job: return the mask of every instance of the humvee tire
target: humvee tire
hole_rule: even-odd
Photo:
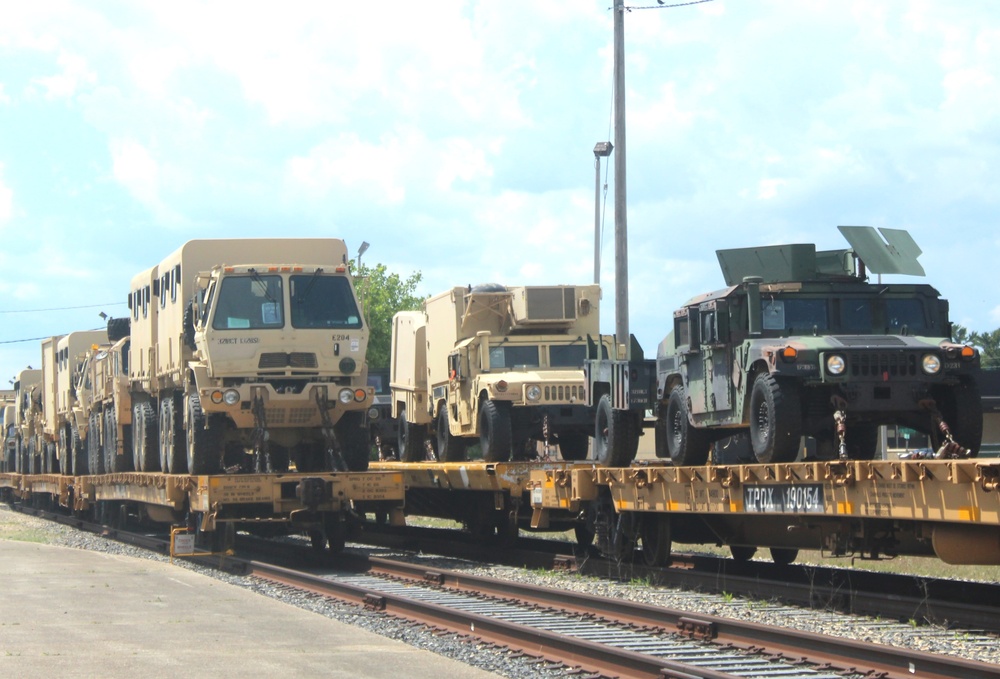
[[[668,456],[674,466],[698,466],[706,463],[711,447],[711,442],[709,433],[692,425],[689,418],[686,394],[683,385],[678,384],[671,390],[666,409],[661,409],[654,434],[664,436]],[[657,444],[657,455],[660,456],[661,446]],[[660,418],[664,418],[661,426]]]
[[[488,462],[503,462],[511,459],[512,439],[511,421],[509,406],[487,399],[480,407],[479,421],[480,443],[483,459]]]
[[[623,411],[612,408],[609,394],[603,394],[598,402],[595,419],[594,460],[604,467],[629,467],[637,452],[639,432],[635,414],[631,411]]]
[[[453,436],[450,432],[450,426],[448,410],[446,405],[442,405],[436,420],[436,451],[439,462],[458,462],[467,460],[467,446],[466,441],[459,437]]]
[[[404,407],[400,408],[397,420],[397,444],[400,460],[404,462],[422,462],[426,459],[425,442],[425,432],[423,427],[407,421]]]
[[[798,389],[796,383],[786,380],[779,381],[768,373],[760,373],[753,384],[750,400],[750,436],[756,459],[761,463],[793,462],[799,451],[802,426],[802,417],[798,405]]]

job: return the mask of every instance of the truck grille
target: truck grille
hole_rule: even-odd
[[[314,419],[318,421],[318,412],[316,408],[310,408],[294,407],[290,408],[274,407],[267,407],[266,412],[267,422],[269,426],[288,426],[305,425],[311,423]]]
[[[292,352],[294,353],[274,352],[272,353],[261,353],[257,369],[281,369],[286,367],[297,368],[316,368],[318,365],[316,353]]]
[[[917,354],[911,353],[889,352],[850,352],[846,356],[849,365],[847,373],[854,377],[878,377],[886,374],[890,377],[915,377],[921,373]]]
[[[578,402],[584,400],[585,396],[584,387],[581,385],[550,385],[543,388],[542,400],[546,402],[563,403],[571,401]]]

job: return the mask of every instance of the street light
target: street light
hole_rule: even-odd
[[[600,178],[601,158],[610,156],[613,149],[613,144],[609,141],[597,143],[594,148],[595,164],[595,240],[594,263],[594,283],[599,285],[600,279],[600,248],[601,244],[600,231],[600,193],[601,183]]]
[[[358,272],[360,275],[361,267],[361,258],[362,254],[366,252],[369,247],[369,242],[363,241],[360,246],[357,253],[357,264]]]

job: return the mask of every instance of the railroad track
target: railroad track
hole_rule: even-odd
[[[604,676],[635,677],[767,677],[808,678],[921,676],[931,678],[989,676],[996,671],[992,665],[722,618],[547,588],[543,588],[384,559],[347,559],[350,569],[329,573],[330,558],[315,560],[327,564],[321,575],[268,563],[226,558],[227,569],[354,604],[484,642],[501,645],[527,654]],[[42,512],[32,512],[162,553],[168,548],[165,539],[128,532]],[[302,561],[308,546],[272,544],[266,550],[282,558]],[[218,557],[206,563],[217,565]]]

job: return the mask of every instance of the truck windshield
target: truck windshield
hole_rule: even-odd
[[[538,346],[530,345],[519,346],[508,345],[490,347],[490,368],[539,367],[539,353]]]
[[[223,277],[215,305],[216,309],[212,325],[216,330],[233,329],[247,329],[280,328],[284,325],[282,302],[282,280],[280,276],[243,275]]]
[[[348,278],[340,275],[323,275],[318,272],[310,275],[292,275],[290,281],[291,315],[292,327],[301,329],[338,328],[358,329],[362,328],[361,316]]]

